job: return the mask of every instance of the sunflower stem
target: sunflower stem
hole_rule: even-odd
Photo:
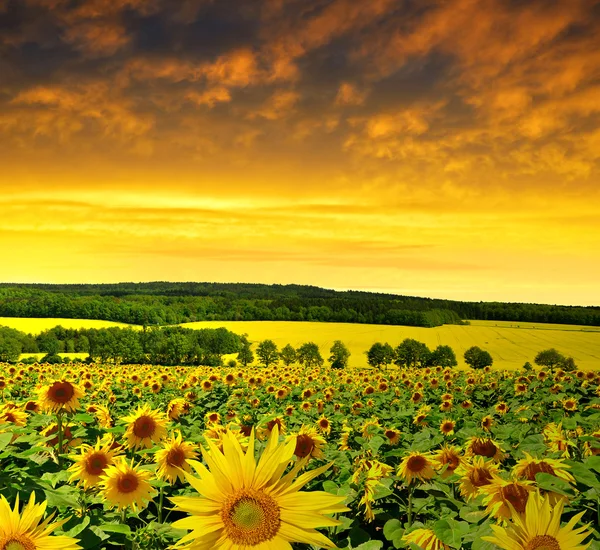
[[[62,468],[62,461],[63,439],[63,432],[62,417],[62,413],[57,413],[57,424],[58,444],[57,459],[59,468]]]
[[[162,523],[163,522],[162,517],[163,519],[163,508],[164,490],[164,486],[161,485],[160,490],[159,496],[158,513],[158,523]]]
[[[121,511],[121,522],[124,526],[125,525],[127,524],[126,519],[126,508],[122,508]]]
[[[412,525],[413,514],[412,505],[412,500],[414,488],[413,484],[411,484],[408,489],[408,527],[409,529]]]

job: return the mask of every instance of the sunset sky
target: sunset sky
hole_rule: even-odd
[[[600,305],[600,1],[591,0],[0,0],[0,281],[31,282],[202,281],[292,283],[458,299]]]

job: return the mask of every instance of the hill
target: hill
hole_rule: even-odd
[[[468,302],[358,291],[338,291],[311,286],[250,284],[238,283],[153,282],[148,283],[86,284],[61,285],[0,283],[0,316],[13,317],[55,317],[93,319],[140,325],[164,325],[211,320],[244,321],[262,320],[275,321],[310,321],[400,325],[430,327],[446,324],[461,324],[463,319],[569,324],[600,326],[600,307],[592,307],[496,302]]]

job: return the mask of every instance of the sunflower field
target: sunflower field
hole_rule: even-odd
[[[263,368],[158,367],[147,365],[0,365],[0,550],[133,548],[140,549],[214,549],[354,548],[377,550],[381,548],[505,550],[549,550],[600,549],[600,374],[592,371],[532,370],[520,371],[441,369],[333,369],[295,366]]]

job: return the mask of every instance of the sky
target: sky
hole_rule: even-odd
[[[37,282],[197,281],[291,283],[455,299],[600,305],[600,1],[591,0],[0,0],[0,281]]]

